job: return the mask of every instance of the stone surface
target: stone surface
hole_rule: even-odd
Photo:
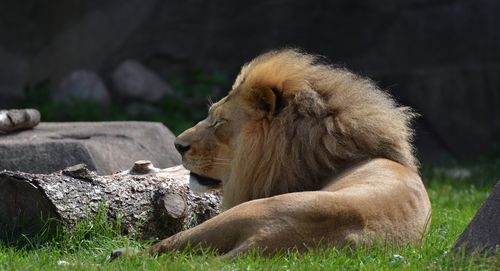
[[[398,86],[393,87],[387,86],[401,103],[414,107],[421,116],[418,120],[427,130],[420,129],[420,133],[430,132],[440,148],[440,154],[446,153],[458,159],[464,159],[475,153],[480,153],[496,142],[500,144],[500,83],[500,65],[489,65],[485,67],[472,66],[468,67],[450,67],[432,68],[401,73],[395,73],[375,77],[385,82],[397,82]],[[424,134],[417,134],[417,141],[422,138]]]
[[[297,46],[309,51],[327,56],[331,61],[347,67],[359,73],[370,76],[391,91],[401,103],[415,107],[422,115],[418,124],[423,130],[417,134],[417,145],[425,157],[443,156],[458,159],[475,156],[490,148],[500,137],[500,121],[492,118],[500,113],[499,69],[500,63],[500,15],[500,0],[448,0],[444,1],[426,0],[356,0],[310,1],[305,0],[248,2],[225,0],[215,2],[199,0],[187,1],[131,0],[124,3],[120,0],[98,1],[70,0],[56,0],[43,4],[35,0],[16,1],[8,0],[0,3],[0,106],[14,103],[23,96],[23,87],[49,78],[55,85],[70,71],[84,68],[98,71],[107,77],[119,64],[128,59],[136,59],[163,77],[179,77],[194,69],[223,72],[233,75],[241,64],[263,51],[284,46]]]
[[[127,105],[125,109],[126,109],[127,114],[128,114],[135,117],[140,117],[158,115],[163,113],[160,109],[150,104],[142,102],[132,102]]]
[[[76,100],[91,100],[103,105],[110,103],[110,95],[103,81],[96,72],[89,70],[75,70],[62,79],[56,92],[53,96],[53,100],[68,104]]]
[[[470,223],[458,239],[455,245],[455,251],[459,251],[464,247],[466,253],[470,253],[476,250],[482,251],[487,250],[493,250],[498,249],[500,252],[500,180],[494,187],[492,192],[480,208]]]
[[[138,100],[152,102],[157,102],[166,94],[173,94],[173,89],[153,72],[137,61],[131,60],[127,60],[118,66],[112,75],[112,79],[115,91],[119,96],[127,98],[129,100]]]
[[[15,170],[32,173],[50,173],[80,163],[86,163],[90,169],[95,170],[100,174],[109,174],[129,168],[138,160],[151,160],[159,169],[181,164],[180,156],[173,146],[174,136],[163,124],[151,122],[117,122],[45,123],[41,122],[35,129],[6,135],[0,135],[0,170]]]

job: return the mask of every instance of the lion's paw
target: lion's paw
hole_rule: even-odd
[[[141,250],[137,248],[131,247],[125,247],[117,249],[113,251],[112,251],[109,257],[109,261],[112,261],[119,257],[129,257],[131,256],[140,254]]]

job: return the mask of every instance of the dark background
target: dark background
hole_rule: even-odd
[[[28,105],[26,90],[45,82],[42,89],[56,89],[60,81],[72,71],[82,69],[95,71],[104,81],[117,104],[123,105],[129,102],[118,96],[109,76],[119,64],[128,59],[137,60],[153,71],[166,82],[185,82],[183,86],[175,85],[176,91],[194,90],[192,76],[193,72],[208,74],[208,79],[223,74],[228,78],[228,82],[201,80],[213,85],[207,96],[222,96],[241,65],[258,54],[270,49],[288,46],[299,47],[309,52],[326,56],[333,62],[373,79],[395,96],[400,103],[413,107],[422,115],[417,122],[417,148],[424,161],[471,160],[486,154],[497,156],[500,133],[500,0],[354,0],[316,1],[296,0],[288,1],[180,0],[176,1],[156,0],[111,0],[107,1],[73,0],[40,1],[36,0],[1,0],[0,5],[0,107],[18,107]],[[189,112],[193,108],[175,109],[186,115],[169,115],[164,112],[175,111],[172,102],[166,101],[143,107],[148,114],[166,114],[166,118],[177,122],[165,121],[170,128],[182,120],[188,125],[198,118]],[[44,120],[59,120],[56,113]]]

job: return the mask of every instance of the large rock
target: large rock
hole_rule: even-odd
[[[100,174],[109,174],[129,168],[136,160],[150,160],[155,165],[160,168],[170,167],[181,163],[181,158],[173,146],[174,136],[165,126],[159,123],[147,122],[77,122],[75,123],[40,123],[35,129],[6,135],[0,137],[0,170],[15,170],[32,173],[50,173],[80,163],[84,163]]]
[[[98,104],[105,105],[110,102],[110,95],[103,81],[96,72],[89,70],[75,70],[63,78],[53,98],[56,101],[68,104],[76,100],[91,100],[97,102]]]
[[[396,86],[387,86],[400,102],[415,108],[421,116],[418,120],[420,128],[417,132],[417,143],[420,151],[425,151],[424,155],[437,157],[438,154],[433,154],[433,149],[439,151],[439,155],[449,154],[449,156],[459,159],[463,159],[490,149],[495,142],[500,143],[500,65],[489,65],[485,67],[472,66],[468,67],[446,67],[422,69],[404,72],[376,75],[375,77],[384,82],[397,82]],[[436,141],[436,146],[428,144],[420,144],[429,135]]]
[[[498,250],[500,253],[500,181],[498,181],[492,192],[480,208],[470,223],[458,239],[455,245],[455,250],[459,251],[464,248],[466,253],[470,253],[474,251]]]
[[[27,81],[27,75],[29,68],[28,60],[25,55],[4,49],[0,37],[0,63],[3,63],[0,66],[0,109],[3,108],[17,107],[15,103],[25,97],[23,90]],[[2,13],[1,6],[0,8],[0,13]],[[0,6],[3,4],[0,1]]]
[[[125,109],[126,111],[130,116],[137,117],[151,116],[164,114],[160,109],[150,104],[142,102],[132,102],[127,105]]]
[[[137,61],[131,60],[127,60],[118,66],[112,75],[113,84],[118,95],[129,99],[130,100],[136,100],[152,102],[158,102],[165,94],[173,94],[172,88],[152,71]]]

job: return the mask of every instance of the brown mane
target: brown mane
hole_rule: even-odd
[[[239,143],[233,160],[230,178],[224,186],[224,196],[225,206],[233,206],[245,201],[291,192],[314,190],[320,190],[325,182],[351,166],[372,158],[385,158],[395,161],[416,171],[417,165],[411,142],[413,132],[409,125],[414,115],[410,108],[397,106],[389,94],[381,90],[370,80],[356,75],[344,69],[337,68],[321,63],[319,57],[302,53],[292,49],[268,52],[255,59],[243,67],[233,86],[233,92],[239,91],[243,93],[252,89],[268,87],[278,90],[284,107],[274,118],[252,123],[243,128]]]

